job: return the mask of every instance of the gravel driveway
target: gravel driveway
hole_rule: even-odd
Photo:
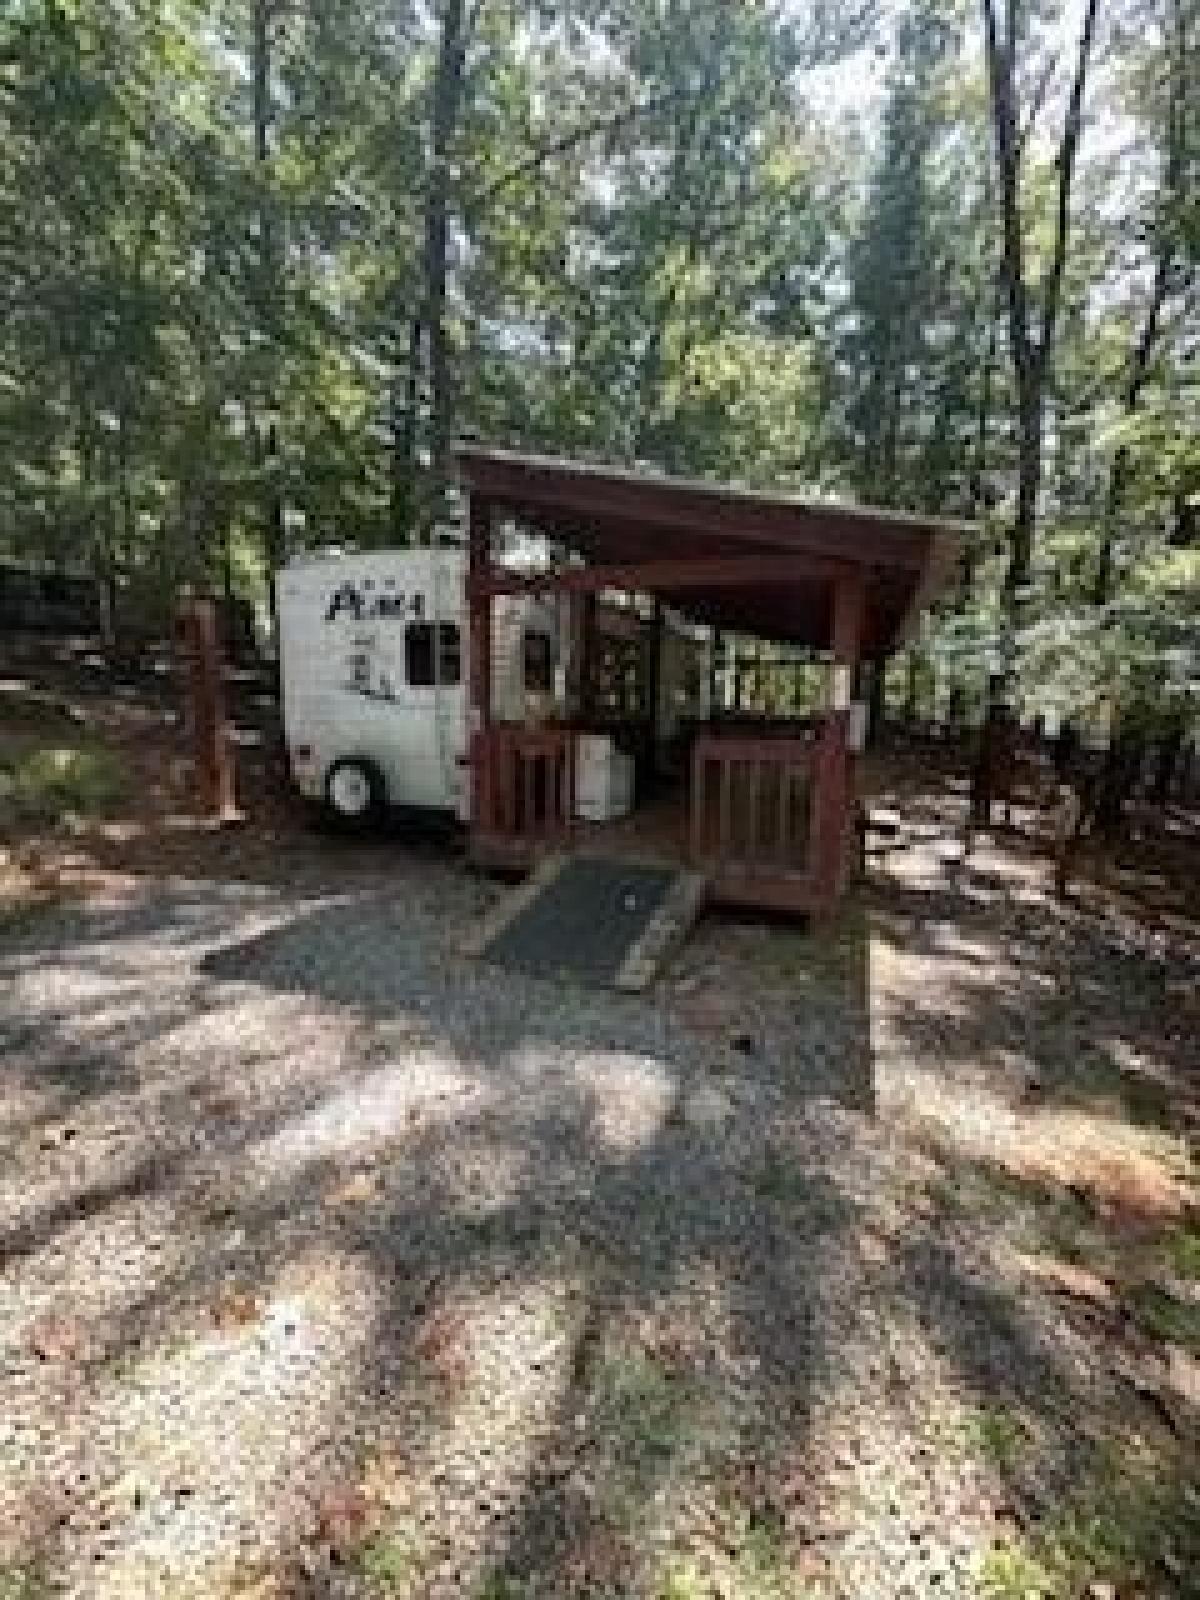
[[[1104,1346],[1019,1275],[1004,1228],[938,1202],[946,1166],[915,1103],[982,1161],[980,1055],[954,1049],[951,985],[1007,948],[982,899],[978,926],[892,925],[852,913],[835,940],[720,922],[705,925],[655,994],[637,999],[546,984],[465,961],[455,951],[497,891],[454,865],[389,850],[350,879],[262,884],[148,879],[32,916],[0,935],[0,1596],[362,1595],[735,1597],[976,1594],[982,1561],[1084,1471],[1091,1414],[1125,1428],[1127,1396]],[[1025,1047],[987,1056],[986,1089],[1014,1117]],[[977,1447],[979,1421],[1002,1410],[1022,1432],[1020,1459]],[[932,1054],[913,1035],[921,1008],[944,1030]]]

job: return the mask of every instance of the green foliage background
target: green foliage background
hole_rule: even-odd
[[[168,595],[182,582],[206,581],[261,599],[269,566],[304,543],[420,540],[455,510],[446,452],[454,434],[762,484],[795,485],[977,521],[961,582],[922,642],[921,681],[960,679],[974,704],[1000,645],[1016,479],[1017,415],[1002,296],[999,195],[980,9],[951,0],[828,7],[816,0],[436,0],[9,0],[0,10],[0,553],[64,564]],[[1189,0],[1102,0],[1091,64],[1054,361],[1046,385],[1037,539],[1018,632],[1022,690],[1030,705],[1083,709],[1114,700],[1160,721],[1193,716],[1200,586],[1197,336],[1199,25]],[[1058,154],[1076,13],[1041,0],[1023,11],[1013,59],[1023,121],[1022,203],[1027,269],[1036,281],[1053,245]]]

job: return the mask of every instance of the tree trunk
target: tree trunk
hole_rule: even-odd
[[[1159,741],[1153,790],[1153,799],[1158,806],[1165,807],[1169,802],[1173,782],[1184,742],[1185,730],[1184,721],[1175,721]]]
[[[467,40],[464,0],[443,0],[440,47],[433,89],[430,158],[425,221],[425,328],[431,407],[430,460],[431,485],[424,531],[427,539],[444,511],[451,472],[451,452],[454,410],[446,321],[452,147],[458,123]]]
[[[1109,840],[1118,839],[1124,828],[1125,810],[1141,772],[1145,750],[1144,739],[1140,733],[1122,730],[1118,726],[1114,731],[1100,776],[1096,820],[1099,832]]]
[[[267,374],[259,398],[259,415],[255,418],[253,428],[258,469],[261,475],[263,540],[268,579],[270,612],[273,622],[276,614],[276,574],[285,556],[285,517],[280,470],[280,445],[278,424],[274,416],[278,403],[276,364],[280,332],[281,293],[278,231],[270,167],[270,133],[273,116],[271,83],[273,0],[253,0],[253,107],[255,172],[257,177],[259,246],[257,294],[260,330],[265,340]],[[263,433],[263,414],[270,418]]]
[[[1182,200],[1185,161],[1184,126],[1186,51],[1182,4],[1176,6],[1177,39],[1172,52],[1170,89],[1160,203],[1163,213],[1159,221],[1155,255],[1155,268],[1145,319],[1131,352],[1123,405],[1126,419],[1136,415],[1159,333],[1163,309],[1170,291],[1176,240],[1171,218],[1176,204]],[[1130,469],[1130,450],[1125,443],[1115,453],[1109,480],[1094,591],[1095,604],[1104,605],[1111,599],[1114,579],[1114,545],[1118,532],[1118,520]]]
[[[1022,600],[1031,572],[1042,470],[1044,400],[1059,315],[1062,282],[1069,248],[1072,186],[1082,126],[1083,101],[1100,0],[1086,0],[1073,77],[1057,159],[1057,204],[1052,259],[1039,287],[1040,313],[1038,331],[1034,332],[1026,273],[1022,189],[1022,162],[1030,128],[1020,128],[1017,63],[1019,12],[1016,0],[1008,0],[1005,35],[1000,36],[994,0],[981,0],[994,140],[999,178],[1003,235],[1003,280],[1007,299],[1009,342],[1018,402],[1018,503],[1010,535],[1010,559],[1004,587],[1005,615],[1003,646],[1004,678],[1011,680]]]
[[[407,366],[396,363],[391,386],[389,427],[391,438],[390,522],[392,538],[397,545],[407,544],[412,537],[416,481],[416,447],[420,384],[422,325],[419,315],[409,320]]]
[[[1009,635],[1005,640],[1006,652],[1010,657],[1005,663],[1006,671],[1012,668],[1011,653],[1015,651],[1015,638],[1030,580],[1042,471],[1043,444],[1042,431],[1043,420],[1041,379],[1032,377],[1025,380],[1020,405],[1018,447],[1018,486],[1017,505],[1009,537],[1010,551],[1004,586],[1005,617]]]

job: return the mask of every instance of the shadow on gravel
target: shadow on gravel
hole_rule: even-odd
[[[918,1059],[934,1050],[947,1063],[996,1064],[998,1084],[1015,1061],[1022,1061],[1041,1104],[1106,1109],[1115,1103],[1131,1122],[1158,1128],[1200,1127],[1200,1062],[1194,1012],[1195,965],[1183,951],[1172,951],[1145,928],[1123,927],[1084,906],[1018,900],[1010,893],[980,896],[974,873],[955,886],[921,889],[891,881],[871,894],[877,935],[906,956],[926,958],[937,981],[927,994],[911,984],[907,1001],[890,1005],[888,1019]]]
[[[766,972],[752,961],[705,975],[705,985],[720,1001],[715,1019],[694,1027],[688,1022],[688,1001],[665,991],[636,997],[570,983],[521,978],[457,955],[453,923],[430,925],[428,909],[419,919],[402,900],[370,895],[305,911],[286,923],[211,951],[198,963],[205,976],[319,999],[378,1020],[424,1021],[456,1050],[490,1067],[503,1066],[509,1052],[546,1045],[566,1051],[646,1052],[672,1063],[694,1063],[752,1078],[770,1077],[788,1097],[828,1099],[850,1110],[873,1114],[875,1103],[870,1026],[869,921],[856,906],[839,923],[835,953],[822,933],[787,929],[799,954],[785,969]],[[729,1006],[728,988],[740,989]],[[757,996],[762,978],[772,979]]]
[[[1100,1309],[1049,1303],[963,1251],[948,1217],[939,1215],[915,1232],[891,1268],[891,1292],[914,1309],[933,1350],[956,1370],[972,1403],[966,1445],[1005,1490],[997,1504],[996,1537],[979,1570],[983,1593],[1005,1596],[1032,1593],[1054,1598],[1105,1593],[1156,1596],[1177,1600],[1200,1594],[1200,1475],[1186,1406],[1176,1416],[1164,1411],[1153,1390],[1122,1376],[1122,1369],[1136,1370],[1137,1343],[1122,1347],[1123,1333]]]
[[[813,1097],[858,1108],[870,1094],[865,945],[844,950],[837,977],[796,998],[812,1031],[786,1060],[767,1004],[757,1032],[696,1034],[663,1002],[521,981],[447,956],[435,887],[422,901],[372,895],[296,909],[286,924],[217,945],[226,915],[257,913],[258,901],[187,893],[169,906],[134,906],[33,934],[16,949],[26,959],[50,943],[100,990],[89,1007],[55,1003],[5,1024],[38,1052],[25,1071],[35,1086],[56,1075],[53,1115],[83,1114],[96,1090],[120,1102],[131,1133],[103,1172],[84,1166],[66,1193],[21,1218],[0,1244],[4,1265],[20,1270],[114,1212],[176,1210],[171,1251],[148,1284],[116,1288],[91,1329],[98,1348],[78,1375],[84,1385],[117,1383],[125,1367],[210,1325],[212,1296],[225,1284],[251,1285],[258,1295],[317,1246],[368,1267],[378,1300],[356,1364],[340,1365],[325,1424],[336,1456],[362,1469],[362,1441],[393,1413],[398,1442],[411,1458],[454,1421],[461,1399],[460,1307],[499,1294],[521,1306],[546,1285],[571,1285],[559,1357],[539,1380],[548,1401],[527,1442],[518,1480],[486,1495],[470,1511],[490,1566],[556,1594],[661,1583],[660,1526],[671,1506],[708,1496],[738,1539],[754,1535],[784,1571],[788,1537],[806,1508],[787,1477],[807,1448],[814,1378],[825,1360],[818,1312],[828,1278],[845,1272],[855,1203],[799,1156],[793,1129]],[[290,1082],[287,1032],[272,1041],[275,1102],[240,1111],[226,1062],[207,1060],[198,1019],[242,1007],[255,986],[321,1003],[345,1022],[345,1054]],[[472,1085],[451,1116],[406,1109],[408,1051]],[[186,968],[185,986],[156,1005],[152,972],[130,988],[147,947]],[[361,1105],[376,1105],[388,1131],[355,1153],[340,1131]],[[29,1504],[30,1549],[51,1569],[65,1560],[62,1529],[42,1525]],[[833,1013],[855,1003],[853,1060],[840,1061],[828,1027]],[[365,1162],[377,1186],[348,1208],[330,1197]],[[309,1521],[277,1558],[287,1571],[315,1537]],[[475,1169],[508,1174],[503,1193],[473,1187]],[[499,1368],[490,1403],[503,1410],[510,1373]],[[138,1130],[139,1094],[151,1096],[155,1116]],[[55,1075],[52,1062],[70,1053],[71,1071]]]

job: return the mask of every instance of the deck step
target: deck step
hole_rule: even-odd
[[[601,985],[635,993],[648,987],[675,945],[685,937],[703,908],[709,883],[703,874],[672,867],[588,854],[555,857],[502,901],[472,941],[473,952],[492,962],[534,976]]]

